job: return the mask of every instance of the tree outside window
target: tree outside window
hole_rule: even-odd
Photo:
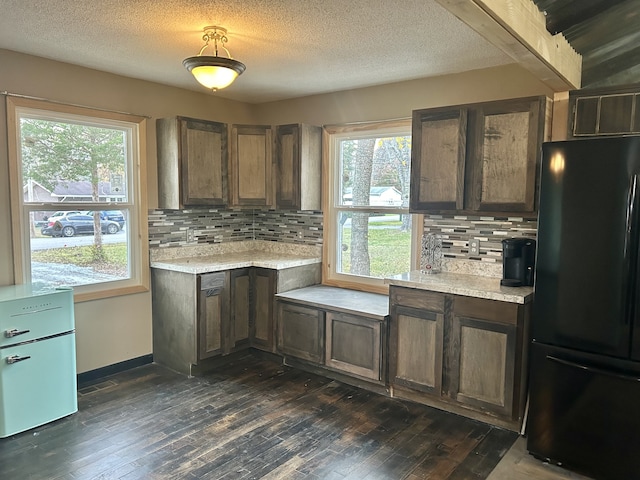
[[[409,125],[402,128],[382,129],[377,124],[369,131],[362,127],[356,134],[348,130],[342,133],[338,127],[330,136],[330,172],[332,178],[327,226],[331,224],[334,228],[325,228],[327,239],[331,246],[328,250],[330,276],[339,283],[344,276],[344,281],[370,283],[365,279],[379,279],[371,281],[380,284],[383,278],[411,270],[413,262],[413,221],[408,209],[409,201],[411,139]]]

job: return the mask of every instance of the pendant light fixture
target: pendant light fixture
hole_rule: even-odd
[[[204,31],[203,39],[205,44],[196,56],[186,58],[183,62],[184,67],[191,72],[198,82],[204,86],[215,91],[229,86],[246,68],[244,64],[232,58],[228,50],[224,45],[228,40],[226,36],[227,29],[217,26],[208,26],[203,29]],[[214,56],[207,56],[202,54],[212,40],[214,44]],[[226,53],[228,57],[218,57],[218,44]]]

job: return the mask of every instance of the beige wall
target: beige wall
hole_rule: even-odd
[[[256,109],[257,121],[261,123],[281,124],[302,122],[318,125],[325,125],[395,119],[410,117],[412,110],[426,108],[528,96],[546,95],[553,99],[553,91],[522,68],[516,65],[508,65],[501,67],[473,71],[457,74],[423,79],[314,96],[257,105]]]
[[[552,91],[518,66],[510,66],[382,86],[258,105],[251,105],[227,100],[205,92],[188,91],[7,51],[0,49],[0,91],[33,96],[69,103],[151,116],[147,130],[148,208],[157,207],[157,170],[155,136],[155,118],[176,115],[182,115],[233,123],[262,123],[277,124],[303,122],[321,125],[409,117],[413,109],[514,97],[545,94],[552,97]],[[78,372],[84,372],[151,353],[151,293],[143,293],[118,298],[93,301],[76,305]],[[0,225],[10,225],[10,214],[5,115],[3,104],[0,108]],[[13,283],[11,231],[0,228],[0,286]]]

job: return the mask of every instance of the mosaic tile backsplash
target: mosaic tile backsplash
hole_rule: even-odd
[[[286,211],[262,209],[219,209],[200,208],[185,210],[149,210],[149,240],[151,248],[175,247],[252,240],[273,241],[304,245],[323,246],[323,218],[321,212]],[[435,233],[442,236],[442,250],[447,270],[455,271],[457,261],[467,269],[476,262],[486,265],[485,270],[489,270],[490,264],[502,263],[502,239],[516,237],[536,238],[537,218],[440,215],[424,215],[424,233]],[[469,239],[480,239],[479,255],[469,255]]]
[[[251,240],[262,240],[311,245],[322,245],[322,214],[318,212],[308,212],[263,210],[194,208],[187,210],[150,210],[148,219],[149,233],[149,244],[150,248],[176,247],[188,245],[218,243]]]
[[[424,215],[424,233],[435,233],[442,236],[442,251],[445,258],[452,259],[461,259],[490,262],[502,262],[502,239],[517,237],[536,238],[537,226],[537,218],[468,216],[446,215]],[[471,255],[469,251],[469,239],[480,239],[479,255]]]

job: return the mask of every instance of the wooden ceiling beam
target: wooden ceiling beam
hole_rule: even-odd
[[[545,17],[531,0],[435,0],[440,4],[498,48],[504,52],[546,84],[556,91],[562,91],[581,88],[582,58],[571,46],[562,34],[551,35],[547,30]]]

